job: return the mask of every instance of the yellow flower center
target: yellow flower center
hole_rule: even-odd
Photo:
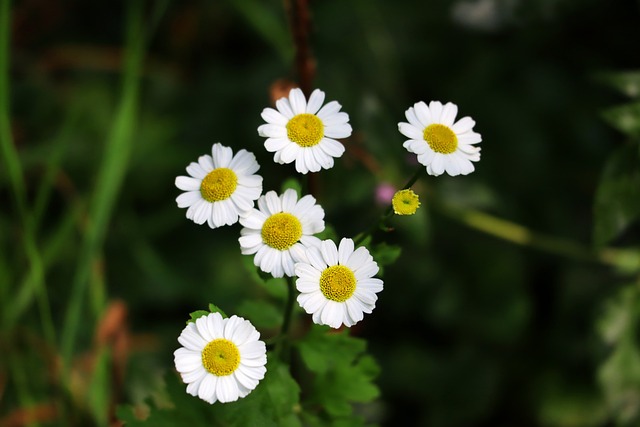
[[[214,202],[224,200],[230,197],[236,189],[238,180],[236,175],[233,170],[226,168],[219,168],[213,170],[206,175],[201,184],[200,189],[201,194],[204,199],[210,202]]]
[[[392,204],[395,214],[400,215],[411,215],[415,213],[420,205],[419,196],[410,189],[407,189],[396,192],[392,200]]]
[[[227,376],[233,373],[238,367],[240,363],[240,353],[236,345],[232,342],[226,339],[216,339],[208,343],[202,351],[202,361],[203,365],[208,372],[217,376]]]
[[[282,251],[287,249],[294,245],[302,237],[302,226],[300,222],[295,216],[288,213],[276,213],[269,217],[264,223],[261,232],[262,239],[268,246]]]
[[[345,266],[341,265],[335,265],[327,268],[322,272],[320,279],[320,289],[322,293],[327,299],[338,302],[343,302],[349,299],[353,294],[356,288],[356,279],[352,270]]]
[[[324,135],[324,126],[321,120],[314,114],[305,113],[303,114],[299,114],[290,119],[286,126],[288,138],[297,144],[302,147],[310,147],[318,144]]]
[[[456,134],[447,126],[440,124],[431,124],[424,129],[423,136],[424,140],[428,143],[432,150],[438,153],[447,154],[455,152],[457,148],[458,142]]]

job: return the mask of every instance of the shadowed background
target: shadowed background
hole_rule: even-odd
[[[422,177],[415,186],[423,205],[415,216],[393,218],[394,231],[375,235],[403,248],[397,263],[384,267],[385,288],[373,313],[353,329],[353,334],[365,338],[382,369],[378,381],[382,397],[360,409],[372,424],[442,427],[475,426],[614,426],[622,410],[638,415],[639,395],[625,394],[619,403],[603,390],[601,370],[610,350],[597,331],[608,300],[633,279],[629,274],[560,247],[565,240],[587,249],[592,245],[594,195],[607,157],[627,139],[602,120],[601,111],[626,100],[599,80],[601,73],[640,69],[639,2],[595,0],[341,1],[311,1],[310,49],[315,62],[315,84],[350,115],[354,134],[345,142],[346,152],[333,169],[318,174],[316,195],[338,236],[352,237],[374,222],[385,208],[376,203],[376,187],[386,182],[400,188],[416,168],[415,158],[403,149],[404,137],[396,130],[408,107],[421,100],[457,103],[461,116],[471,115],[482,138],[482,158],[473,174],[463,177]],[[122,2],[94,1],[22,0],[11,4],[10,92],[11,132],[24,174],[27,205],[40,206],[34,241],[40,249],[55,338],[74,335],[71,399],[86,412],[71,419],[78,425],[91,425],[112,403],[138,403],[151,396],[160,399],[162,376],[173,368],[173,351],[188,314],[213,302],[229,313],[242,314],[242,302],[261,295],[248,277],[237,241],[240,225],[213,230],[192,223],[176,205],[175,177],[215,142],[256,153],[266,190],[277,190],[295,171],[291,165],[275,165],[257,133],[262,109],[270,105],[275,81],[295,81],[294,48],[283,2],[272,0],[146,2],[143,34],[147,37],[138,97],[123,108],[122,74],[127,16]],[[58,350],[48,344],[38,307],[38,292],[17,298],[33,265],[24,246],[24,216],[12,194],[10,172],[3,162],[0,177],[1,310],[5,313],[0,364],[0,421],[19,426],[27,408],[38,409],[42,425],[63,425],[52,402],[61,369]],[[464,213],[481,211],[557,238],[548,252],[516,244],[464,224]],[[83,253],[88,246],[96,256],[86,261],[88,284],[82,296],[76,333],[64,331]],[[109,142],[120,127],[132,137],[111,157],[115,188],[96,186]],[[100,205],[98,191],[113,191],[112,206],[106,201],[103,233],[92,247],[85,236],[95,223],[88,212]],[[107,372],[110,388],[95,393],[94,382],[103,344],[116,349]],[[638,230],[631,228],[612,244],[637,246]],[[503,224],[498,227],[508,235],[514,230]],[[621,378],[638,376],[616,371]]]

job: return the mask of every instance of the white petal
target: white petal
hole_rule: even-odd
[[[289,97],[289,101],[294,114],[296,115],[300,114],[304,114],[306,111],[306,100],[302,90],[298,88],[295,88],[290,90]]]
[[[325,138],[320,141],[319,147],[326,153],[330,156],[338,158],[342,156],[345,151],[344,145],[337,141],[331,138]]]
[[[278,125],[266,124],[265,125],[261,125],[258,129],[260,136],[274,138],[287,138],[287,131],[286,127]]]
[[[325,93],[319,89],[315,89],[312,93],[309,99],[306,109],[306,113],[311,114],[316,114],[322,105],[324,101],[325,97]]]
[[[443,106],[442,105],[439,101],[433,101],[429,103],[429,108],[432,115],[433,122],[436,123],[441,123],[442,111]]]
[[[411,107],[405,111],[405,116],[410,124],[419,129],[424,128],[424,126],[417,117],[415,111],[413,107]]]
[[[181,194],[176,198],[177,206],[181,208],[188,207],[203,199],[202,198],[200,191],[189,191]]]
[[[231,402],[238,400],[239,396],[239,390],[238,385],[233,376],[229,375],[230,376],[223,376],[218,378],[216,389],[216,396],[220,402],[224,403]]]
[[[327,126],[325,129],[324,136],[332,138],[345,138],[349,137],[352,133],[352,129],[351,125],[347,124],[340,125]]]
[[[334,242],[330,240],[324,240],[321,244],[320,249],[322,256],[324,260],[328,266],[333,266],[338,264],[338,249]]]
[[[269,138],[264,142],[265,149],[269,152],[275,152],[284,149],[288,145],[293,143],[289,139],[285,138]]]
[[[421,101],[413,105],[415,109],[415,114],[422,126],[421,127],[423,128],[433,123],[432,115],[427,105]]]
[[[197,179],[202,180],[208,173],[211,169],[207,170],[204,170],[198,163],[194,162],[193,162],[188,165],[186,169],[188,173],[188,174]]]
[[[441,175],[444,171],[444,157],[442,154],[436,153],[434,157],[427,170],[429,174],[434,175],[432,176],[437,176]]]
[[[199,388],[198,393],[198,397],[210,403],[214,403],[217,399],[216,393],[216,389],[217,377],[213,375],[207,375],[202,381]]]
[[[441,118],[441,123],[449,127],[453,125],[458,112],[458,107],[454,104],[450,102],[444,105]]]
[[[175,180],[175,184],[178,189],[185,191],[191,191],[200,190],[201,182],[203,182],[199,179],[195,179],[191,177],[182,176],[178,176]]]
[[[338,112],[340,110],[341,106],[337,101],[332,101],[328,103],[318,111],[317,116],[323,121],[330,117],[334,114]]]
[[[398,125],[399,132],[405,136],[412,139],[417,140],[423,139],[423,132],[416,127],[408,123],[400,122]]]
[[[344,265],[348,263],[349,258],[354,251],[354,240],[347,238],[343,238],[340,242],[338,249],[338,258],[339,264]]]
[[[276,106],[279,112],[288,120],[292,118],[293,118],[294,114],[288,99],[286,98],[282,98],[276,101]]]
[[[475,124],[475,121],[473,120],[469,117],[463,117],[450,127],[457,134],[461,134],[467,132],[471,130]]]
[[[284,126],[288,123],[288,118],[278,111],[271,108],[266,108],[262,111],[261,116],[267,123]]]
[[[361,246],[351,253],[348,260],[345,265],[355,271],[356,270],[363,267],[366,263],[372,262],[372,257],[368,251],[365,247]]]
[[[217,167],[214,164],[214,162],[211,156],[207,155],[203,155],[198,158],[198,163],[201,167],[201,168],[207,172],[209,172]],[[216,144],[219,145],[221,144]]]
[[[287,189],[281,197],[282,199],[281,206],[282,204],[282,212],[291,212],[295,207],[298,199],[296,191],[292,189]]]

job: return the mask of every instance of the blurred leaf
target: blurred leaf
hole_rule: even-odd
[[[640,102],[634,102],[607,109],[602,114],[605,121],[618,130],[630,136],[635,137],[640,136]]]
[[[296,344],[299,350],[303,361],[309,370],[315,374],[312,389],[305,404],[315,405],[331,417],[350,417],[352,412],[351,402],[368,402],[376,398],[380,393],[373,381],[379,373],[379,367],[371,356],[364,354],[366,342],[361,339],[350,337],[347,330],[340,332],[331,331],[327,328],[314,325],[308,335]]]
[[[608,160],[598,186],[595,198],[594,211],[594,241],[597,246],[604,245],[616,237],[638,218],[640,211],[640,158],[638,154],[638,146],[634,144],[628,144],[615,151]]]
[[[302,187],[300,181],[295,177],[289,177],[282,183],[281,188],[281,194],[283,194],[287,189],[291,189],[295,190],[298,197],[299,198],[301,197],[302,191]]]
[[[174,406],[160,408],[152,405],[148,416],[144,419],[136,418],[136,409],[130,406],[118,408],[117,414],[127,427],[145,426],[162,427],[172,427],[186,425],[193,427],[225,427],[238,426],[267,427],[297,427],[301,425],[297,412],[299,393],[299,387],[290,374],[287,366],[279,362],[276,357],[270,356],[267,365],[267,371],[264,378],[248,396],[235,402],[225,403],[217,402],[211,405],[198,398],[187,394],[185,384],[181,383],[177,375],[169,375],[167,382],[167,393]]]
[[[385,242],[380,243],[371,248],[371,254],[378,265],[380,269],[377,275],[382,276],[384,273],[384,267],[395,263],[400,256],[402,251],[402,247],[395,245],[390,245]]]
[[[637,425],[640,421],[640,351],[638,347],[637,337],[638,323],[640,312],[640,293],[636,285],[632,284],[622,288],[619,292],[607,305],[599,325],[600,331],[607,342],[614,346],[612,353],[604,363],[599,370],[599,379],[611,414],[616,418],[620,425]]]
[[[244,300],[239,306],[237,310],[240,315],[250,320],[255,327],[259,329],[263,329],[276,328],[282,323],[283,319],[282,313],[272,304],[263,300]]]
[[[269,42],[285,63],[289,63],[293,56],[293,49],[286,21],[284,16],[278,16],[268,3],[257,0],[235,0],[227,2],[237,9],[249,23],[265,40]]]
[[[111,381],[110,362],[111,360],[109,348],[103,347],[99,351],[96,357],[95,365],[91,382],[88,400],[97,426],[107,426],[110,400]]]
[[[598,80],[615,89],[621,93],[631,98],[638,98],[640,95],[640,71],[630,71],[628,72],[621,72],[603,73],[597,76]]]

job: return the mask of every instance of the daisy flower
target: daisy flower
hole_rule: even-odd
[[[253,209],[240,219],[240,224],[244,226],[239,239],[242,254],[248,255],[255,254],[254,263],[263,271],[271,274],[275,277],[294,276],[294,263],[304,257],[304,250],[309,247],[320,244],[320,240],[312,235],[324,231],[324,211],[321,206],[317,205],[314,197],[307,195],[298,200],[296,190],[288,189],[279,197],[275,191],[269,191],[258,199],[258,209]]]
[[[419,196],[414,192],[410,189],[404,189],[396,192],[392,199],[392,206],[395,214],[400,215],[412,215],[416,212],[420,205]]]
[[[458,106],[450,102],[444,105],[437,101],[431,101],[428,107],[424,102],[419,102],[405,112],[406,117],[409,123],[402,122],[398,124],[399,130],[403,135],[409,138],[403,145],[409,152],[416,154],[419,162],[425,166],[428,174],[437,176],[445,172],[452,176],[460,175],[466,175],[474,171],[473,163],[480,160],[480,147],[473,145],[481,142],[481,135],[472,130],[476,122],[469,117],[464,117],[455,122]]]
[[[275,102],[277,110],[270,108],[265,108],[260,116],[268,123],[258,127],[259,136],[266,137],[265,145],[266,150],[274,153],[274,161],[280,164],[288,164],[295,161],[296,170],[303,174],[333,167],[335,158],[341,157],[345,150],[344,146],[333,138],[346,138],[351,135],[352,129],[348,122],[350,117],[344,112],[340,112],[341,106],[338,102],[332,101],[321,107],[325,97],[325,93],[317,89],[313,91],[308,102],[300,89],[295,88],[290,91],[288,98],[284,97]]]
[[[186,169],[190,176],[180,176],[175,179],[175,186],[184,192],[175,199],[179,208],[187,208],[186,217],[198,224],[208,223],[209,227],[213,229],[225,225],[231,225],[237,222],[240,214],[253,208],[254,202],[262,192],[262,177],[254,174],[260,168],[254,155],[243,149],[234,156],[231,148],[216,143],[212,147],[212,156],[204,155],[199,157],[198,162],[192,162]]]
[[[377,293],[383,289],[383,281],[373,277],[379,270],[378,266],[364,246],[354,250],[354,243],[352,239],[342,238],[338,248],[332,240],[322,241],[320,246],[308,248],[306,252],[307,260],[295,264],[296,286],[300,294],[297,299],[298,303],[308,314],[312,314],[313,323],[327,325],[333,328],[338,328],[343,324],[349,327],[362,320],[364,313],[371,313],[377,300]]]
[[[260,334],[250,322],[235,315],[225,319],[218,313],[211,313],[188,324],[177,339],[182,346],[174,352],[174,360],[176,368],[187,385],[187,393],[212,404],[218,401],[223,403],[235,401],[248,395],[264,377],[266,370],[266,347],[264,342],[259,340]]]

